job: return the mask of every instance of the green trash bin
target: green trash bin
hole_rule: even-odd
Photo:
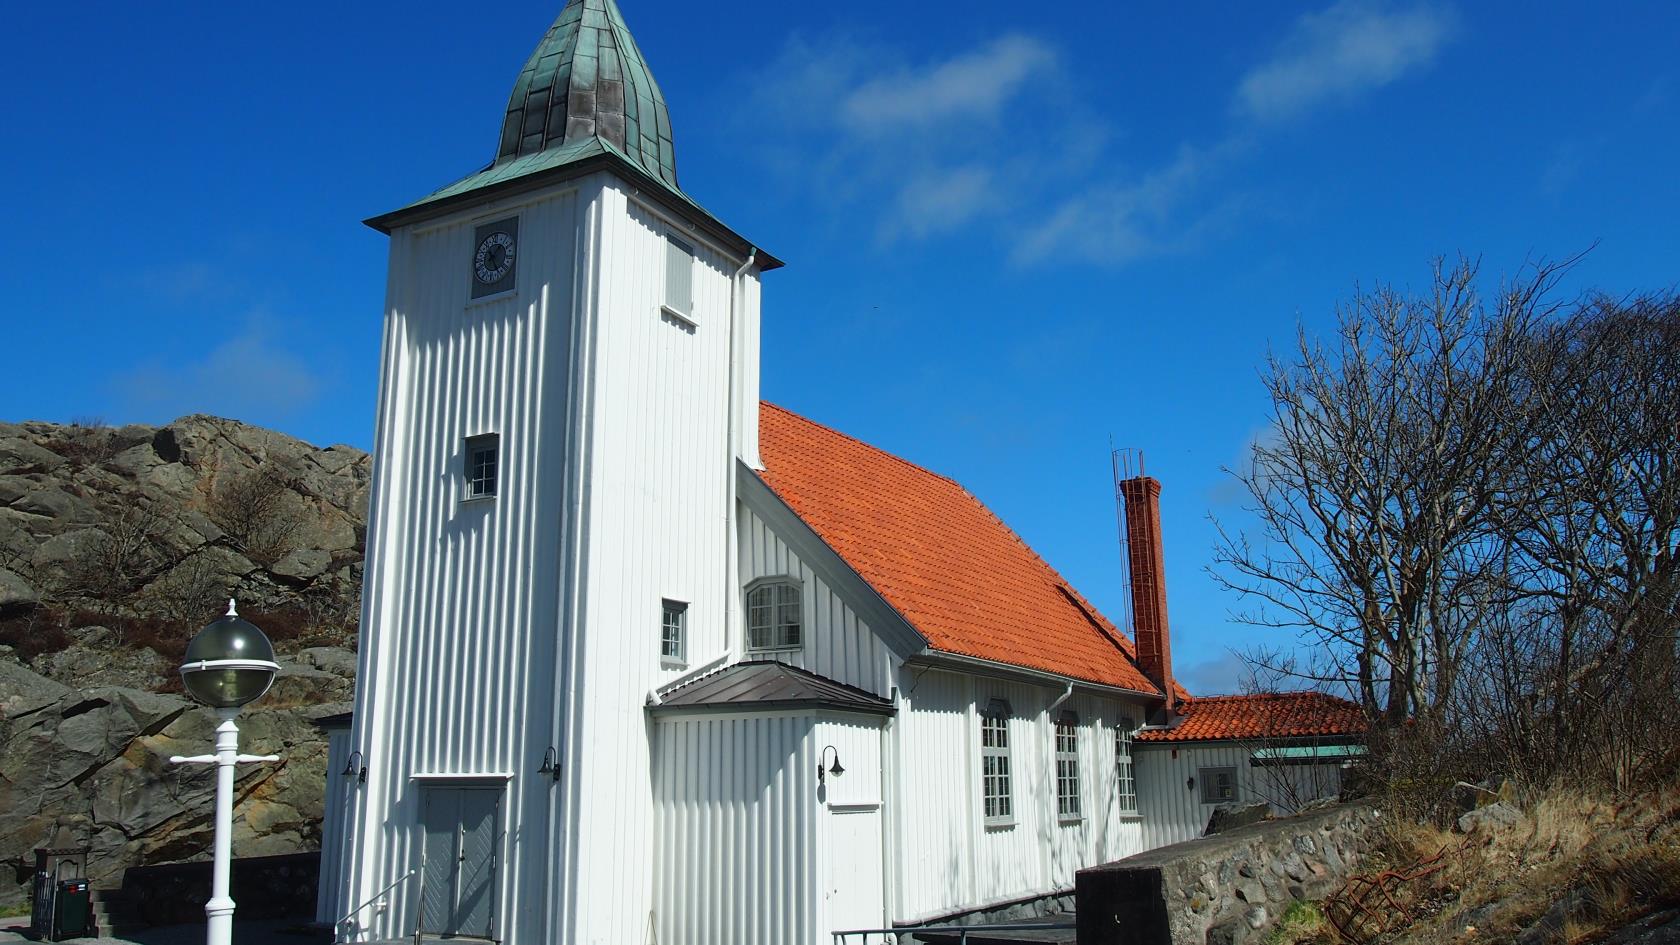
[[[58,941],[90,935],[91,902],[90,897],[90,882],[86,879],[71,879],[58,882],[53,899],[51,940]]]

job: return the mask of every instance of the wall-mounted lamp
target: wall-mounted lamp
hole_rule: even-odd
[[[1186,784],[1187,790],[1194,791],[1196,782],[1194,776],[1187,778]]]
[[[546,749],[542,764],[538,770],[538,774],[548,774],[554,782],[559,782],[561,775],[561,766],[558,761],[557,750],[552,746]]]
[[[358,751],[352,751],[341,774],[342,777],[349,778],[354,777],[358,783],[366,783],[367,769],[364,756]]]
[[[819,785],[825,784],[827,774],[838,777],[844,774],[845,770],[840,762],[837,749],[832,745],[826,745],[819,756],[819,762],[817,770]],[[823,763],[827,758],[831,751],[834,759],[832,765],[826,768]]]

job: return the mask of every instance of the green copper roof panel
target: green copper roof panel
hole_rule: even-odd
[[[679,191],[667,107],[613,0],[570,0],[521,71],[508,103],[496,164],[509,163],[551,148],[569,146],[587,138],[599,138],[674,191]]]
[[[575,168],[580,175],[598,166],[617,166],[621,176],[664,192],[665,202],[679,213],[689,209],[729,244],[745,250],[753,247],[685,194],[677,183],[670,119],[665,101],[614,0],[570,0],[521,69],[507,104],[496,156],[491,165],[401,208],[366,221],[386,233],[401,222],[446,209],[440,205],[470,204],[474,192],[491,188],[516,189],[518,179],[541,174],[545,180],[563,179],[567,165],[591,165]],[[758,258],[761,271],[779,267],[782,262],[760,251]]]

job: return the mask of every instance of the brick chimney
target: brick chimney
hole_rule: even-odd
[[[1161,483],[1152,477],[1142,476],[1121,481],[1120,488],[1124,500],[1133,612],[1133,624],[1138,662],[1145,675],[1166,693],[1166,709],[1169,718],[1176,707],[1171,666],[1170,639],[1164,578],[1164,558],[1159,503]]]

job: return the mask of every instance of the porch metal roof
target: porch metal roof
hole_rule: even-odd
[[[765,660],[751,660],[733,664],[719,671],[684,684],[664,694],[660,704],[650,707],[652,711],[704,709],[746,711],[818,707],[890,716],[895,711],[890,701],[868,692],[787,664]]]

